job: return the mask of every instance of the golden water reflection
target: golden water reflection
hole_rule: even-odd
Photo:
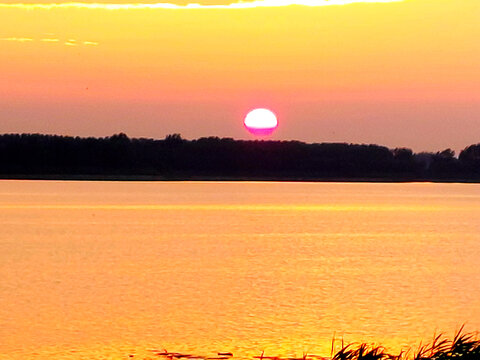
[[[300,183],[162,183],[2,181],[0,187],[0,359],[126,359],[130,353],[140,357],[152,356],[149,348],[202,355],[228,351],[239,357],[259,355],[264,350],[266,355],[301,356],[303,352],[329,354],[333,334],[346,340],[382,343],[395,350],[423,339],[428,341],[436,330],[452,332],[465,322],[470,330],[480,329],[480,276],[477,271],[480,254],[480,218],[475,216],[480,208],[480,187],[476,185],[448,184],[322,184]]]

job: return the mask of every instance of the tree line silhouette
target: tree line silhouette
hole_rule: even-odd
[[[77,178],[83,176],[87,178],[127,178],[144,177],[163,179],[217,179],[308,180],[423,181],[480,181],[480,144],[468,146],[456,157],[452,150],[448,149],[434,153],[416,153],[406,148],[391,149],[377,145],[362,145],[342,143],[306,143],[298,141],[246,141],[227,138],[209,137],[186,141],[178,134],[172,134],[161,140],[142,138],[131,138],[122,133],[102,138],[89,138],[33,134],[10,134],[0,135],[0,178]]]

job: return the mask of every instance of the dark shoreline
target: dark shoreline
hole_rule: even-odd
[[[446,184],[450,183],[461,184],[480,184],[480,179],[394,179],[372,178],[318,178],[284,177],[280,178],[274,177],[222,177],[200,176],[171,176],[149,175],[89,175],[85,174],[81,175],[25,175],[0,175],[0,181],[5,180],[12,180],[51,181],[89,181],[102,182],[100,181],[111,182],[233,182],[261,182],[322,183],[383,183],[387,184],[414,183],[437,183]]]
[[[184,139],[178,134],[169,135],[164,139],[130,138],[123,133],[104,138],[89,138],[34,134],[0,134],[0,179],[122,181],[264,181],[297,182],[360,182],[383,183],[432,182],[445,183],[480,183],[480,144],[467,146],[457,157],[451,148],[436,152],[415,153],[409,148],[393,148],[372,144],[324,143],[306,143],[298,141],[246,140],[212,137],[189,140]]]

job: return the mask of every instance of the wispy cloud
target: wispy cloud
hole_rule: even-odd
[[[21,37],[9,37],[7,38],[0,38],[1,41],[8,41],[25,42],[30,42],[35,40],[31,38]]]
[[[6,37],[4,38],[0,38],[0,41],[19,42],[23,43],[28,42],[36,42],[36,41],[44,43],[59,43],[64,40],[57,38],[43,38],[37,39],[26,37]],[[75,39],[69,39],[62,42],[63,45],[70,46],[76,46],[80,45],[91,46],[95,46],[99,45],[99,42],[93,41],[79,41]],[[55,34],[50,34],[53,35]]]
[[[345,5],[357,3],[388,3],[401,2],[405,0],[256,0],[252,1],[247,1],[233,2],[229,4],[219,5],[206,5],[194,3],[183,5],[168,3],[94,3],[71,2],[59,3],[0,3],[0,8],[38,9],[74,8],[89,9],[121,10],[138,9],[140,10],[145,9],[246,9],[262,7],[269,7],[302,6],[313,7],[326,6]]]

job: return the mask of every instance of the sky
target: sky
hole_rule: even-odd
[[[480,140],[480,0],[311,0],[205,1],[177,1],[81,0],[74,2],[50,0],[0,0],[0,133],[42,133],[81,136],[107,136],[124,131],[131,137],[163,138],[166,134],[179,133],[185,138],[214,136],[253,139],[243,126],[243,119],[249,110],[259,107],[269,108],[277,114],[280,126],[270,138],[314,142],[376,143],[392,147],[410,147],[416,151],[459,150]]]

